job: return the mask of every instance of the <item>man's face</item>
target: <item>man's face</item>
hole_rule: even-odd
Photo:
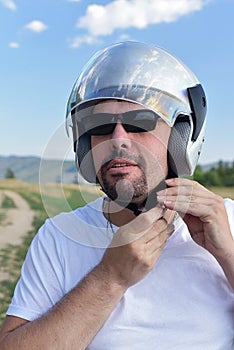
[[[95,167],[99,181],[105,192],[111,199],[126,202],[142,203],[147,197],[149,192],[159,184],[167,176],[167,148],[171,128],[159,117],[154,131],[140,132],[127,132],[119,120],[112,134],[96,136],[91,136],[92,153]],[[137,104],[123,101],[110,100],[100,103],[94,107],[93,113],[104,113],[119,114],[135,110],[142,110],[143,107]]]

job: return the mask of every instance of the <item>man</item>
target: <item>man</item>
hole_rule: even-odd
[[[192,174],[198,159],[204,135],[206,104],[204,92],[196,77],[184,64],[165,51],[153,45],[135,42],[126,42],[113,45],[96,54],[86,66],[74,87],[68,105],[68,124],[72,126],[77,165],[86,181],[100,183],[105,195],[94,202],[71,213],[61,214],[47,221],[35,238],[30,248],[1,333],[0,349],[106,349],[110,350],[175,349],[226,349],[234,349],[234,242],[231,232],[234,226],[234,203],[230,200],[224,200],[197,183],[179,176]]]

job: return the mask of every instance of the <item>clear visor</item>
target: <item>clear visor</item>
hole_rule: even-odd
[[[176,118],[180,114],[190,115],[191,111],[187,93],[187,88],[197,85],[198,81],[196,77],[187,66],[166,51],[153,45],[136,42],[126,42],[113,45],[99,52],[90,59],[74,86],[67,105],[67,118],[69,118],[72,110],[78,107],[83,108],[82,105],[91,101],[98,101],[104,99],[119,99],[139,104],[157,113],[169,126],[173,126]]]
[[[149,89],[147,90],[143,87],[136,87],[131,89],[126,87],[121,91],[114,87],[111,89],[106,89],[100,93],[100,97],[96,96],[92,97],[84,102],[76,104],[72,103],[68,106],[67,117],[67,126],[73,126],[71,115],[72,110],[77,110],[76,116],[79,117],[79,109],[81,110],[80,114],[83,115],[85,110],[89,109],[88,105],[92,105],[102,101],[102,100],[113,99],[121,100],[129,102],[136,103],[142,106],[143,108],[151,110],[157,114],[161,118],[171,127],[173,126],[178,115],[190,115],[191,111],[188,105],[172,96],[166,94],[160,91],[153,91]]]

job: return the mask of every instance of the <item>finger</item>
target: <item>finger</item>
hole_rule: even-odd
[[[169,224],[173,223],[176,216],[176,212],[168,209],[166,207],[163,215],[163,216],[166,220],[168,224]]]
[[[144,236],[145,237],[141,239],[146,243],[150,241],[158,236],[167,229],[168,225],[169,225],[167,220],[163,217],[162,217],[159,219],[145,232]]]
[[[178,183],[179,184],[157,192],[157,200],[158,198],[158,197],[167,196],[172,196],[182,195],[189,196],[212,197],[214,196],[213,192],[212,192],[208,190],[198,183],[194,181],[191,181],[185,185]]]
[[[189,198],[192,203],[194,199],[203,198],[214,198],[215,194],[207,189],[203,186],[197,182],[187,179],[176,178],[178,179],[172,179],[172,181],[168,181],[171,185],[172,186],[163,191],[158,192],[159,200],[159,204],[162,198],[159,197],[167,196],[165,197],[172,196],[183,196],[183,195]],[[185,199],[181,197],[181,201]]]
[[[203,189],[205,191],[210,192],[210,191],[196,181],[190,179],[180,178],[171,178],[173,179],[169,179],[165,180],[166,184],[170,187],[175,187],[179,186],[188,187],[199,187]]]
[[[175,196],[170,196],[162,200],[158,200],[166,207],[172,210],[185,214],[190,214],[194,216],[205,217],[211,215],[216,215],[224,206],[222,198],[218,196],[203,198],[194,196],[190,197],[182,196],[173,197]]]
[[[177,212],[173,211],[166,209],[166,210],[163,216],[153,223],[151,227],[145,233],[143,239],[142,237],[142,241],[147,242],[148,242],[160,235],[160,234],[165,232],[166,235],[168,231],[169,236],[173,231],[174,230],[174,226],[173,224],[176,213]]]
[[[145,236],[149,230],[152,226],[152,225],[156,220],[156,222],[161,218],[163,213],[166,209],[158,208],[154,208],[149,211],[141,214],[133,220],[127,224],[120,227],[114,236],[111,243],[110,247],[115,247],[125,245],[130,243],[136,240],[138,240]],[[160,224],[158,228],[159,230],[160,228],[161,231]],[[142,238],[145,242],[146,238]],[[155,231],[155,235],[157,232],[159,231]]]
[[[123,233],[127,232],[129,234],[140,235],[146,231],[151,225],[161,217],[162,217],[163,213],[166,210],[163,208],[158,206],[150,210],[142,213],[138,216],[132,221],[127,224],[122,226],[118,231],[119,233],[123,232]]]
[[[152,255],[153,254],[159,249],[161,249],[165,244],[168,239],[172,234],[174,231],[174,226],[172,223],[171,225],[167,225],[166,229],[160,233],[156,236],[152,238],[148,241],[146,243],[148,251],[148,254]]]
[[[219,203],[220,197],[222,201],[223,200],[221,197],[206,189],[197,182],[185,179],[177,179],[172,181],[180,186],[171,187],[165,190],[158,192],[157,200],[161,205],[174,210],[180,211],[184,213],[201,213],[204,209],[201,205],[208,206],[213,206],[218,201]],[[181,186],[181,184],[185,184],[185,186]]]
[[[174,195],[160,196],[158,200],[161,203],[159,204],[165,205],[166,202],[174,202],[174,203],[179,205],[184,204],[188,204],[192,203],[202,205],[208,205],[206,206],[213,205],[216,201],[217,199],[214,197],[201,197],[194,195],[188,196],[178,194],[180,195]]]
[[[151,209],[150,211],[142,214],[134,220],[128,224],[123,226],[118,230],[113,239],[111,243],[111,247],[114,247],[128,244],[133,242],[139,239],[139,244],[143,244],[151,239],[158,234],[166,229],[168,225],[168,221],[167,218],[163,217],[162,213],[166,211],[169,218],[171,211],[162,209],[154,214],[155,210]],[[136,222],[139,222],[139,217],[144,215],[144,219],[140,224],[136,225]],[[152,218],[154,220],[152,223]],[[159,216],[161,212],[161,216]]]

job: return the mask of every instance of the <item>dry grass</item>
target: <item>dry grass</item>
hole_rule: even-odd
[[[223,197],[224,198],[230,198],[234,200],[234,187],[212,187],[208,189],[210,189],[210,190],[219,195]]]

